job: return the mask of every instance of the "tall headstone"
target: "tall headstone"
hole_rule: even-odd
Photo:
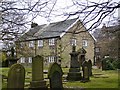
[[[83,73],[82,82],[85,82],[89,81],[89,71],[88,62],[86,61],[84,61],[82,65],[82,69]]]
[[[101,61],[100,57],[96,57],[96,65],[98,68],[99,70],[101,67]]]
[[[87,53],[85,49],[83,47],[81,48],[77,51],[79,54],[78,56],[80,65],[80,67],[85,60],[85,54]]]
[[[10,89],[14,89],[12,90],[17,89],[23,90],[24,89],[25,75],[25,70],[23,66],[19,64],[15,64],[13,65],[12,65],[8,73],[8,81],[7,86],[8,90]]]
[[[89,76],[92,76],[92,62],[89,58],[88,62],[88,66],[89,72]]]
[[[63,72],[59,64],[55,62],[55,63],[52,64],[49,69],[48,73],[48,77],[50,80],[49,79],[50,83],[50,89],[57,89],[62,90],[63,89],[62,78]]]
[[[107,62],[106,64],[106,59],[103,59],[102,62],[102,70],[107,70],[107,66],[106,68]]]
[[[29,88],[47,88],[46,85],[46,81],[44,81],[43,72],[43,57],[38,55],[34,57],[33,57],[32,61],[33,59],[32,64],[32,82],[30,82],[31,87]]]
[[[73,49],[71,54],[70,52],[71,57],[70,66],[69,72],[67,78],[67,80],[72,81],[76,81],[81,80],[80,66],[78,59],[78,52],[75,51],[75,47],[76,48],[73,44]]]

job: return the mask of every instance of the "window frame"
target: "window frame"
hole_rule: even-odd
[[[77,43],[77,39],[76,38],[72,38],[70,41],[70,42],[72,46],[75,45],[76,47]]]
[[[28,63],[32,63],[32,57],[28,57]]]
[[[34,47],[35,43],[35,41],[29,41],[29,47],[32,48]]]
[[[88,45],[88,40],[86,39],[82,39],[82,45],[83,47],[87,47]]]
[[[38,47],[43,47],[44,45],[44,41],[42,40],[38,40]]]
[[[55,44],[55,38],[52,38],[48,40],[49,47],[50,46],[54,46]]]
[[[25,57],[21,57],[20,59],[20,63],[25,63]]]
[[[98,47],[96,47],[95,50],[95,52],[98,52],[96,53],[100,52],[100,48]]]
[[[48,56],[48,63],[54,63],[55,61],[55,56]]]

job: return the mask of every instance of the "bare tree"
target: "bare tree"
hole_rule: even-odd
[[[2,40],[4,44],[4,48],[6,49],[10,49],[12,43],[13,46],[13,41],[15,40],[24,33],[25,33],[27,29],[28,30],[31,23],[34,19],[35,18],[38,16],[42,15],[46,12],[42,9],[45,9],[43,8],[48,6],[47,5],[49,1],[50,0],[43,0],[45,1],[38,0],[34,1],[28,0],[2,0],[0,3],[0,12],[1,16],[0,14],[1,19],[0,26],[1,27],[0,32],[0,40]]]
[[[8,1],[4,0],[0,3],[0,8],[1,8],[0,12],[2,13],[2,22],[1,24],[3,28],[3,33],[2,31],[3,36],[7,33],[9,33],[5,31],[10,29],[11,32],[9,32],[10,34],[12,33],[14,34],[20,32],[20,34],[25,32],[24,30],[29,26],[26,26],[26,24],[30,24],[30,22],[34,21],[35,18],[39,16],[51,19],[52,21],[52,17],[58,16],[64,16],[67,18],[69,18],[73,16],[79,16],[81,20],[84,24],[84,25],[88,24],[92,22],[92,23],[88,28],[88,30],[91,30],[95,28],[101,24],[101,23],[104,19],[105,18],[109,16],[110,17],[114,14],[119,7],[120,9],[120,4],[117,2],[113,0],[104,1],[99,3],[89,1],[89,0],[80,1],[76,0],[72,0],[72,4],[63,8],[56,8],[57,6],[57,1],[60,1],[58,0],[43,0],[45,1],[39,0],[32,0],[34,1],[28,0],[12,0]],[[64,10],[62,9],[66,9],[66,11],[62,12],[58,12],[61,10]],[[76,8],[74,11],[73,8]],[[71,9],[70,11],[67,10]]]
[[[68,16],[69,17],[74,15],[78,15],[81,19],[84,24],[85,25],[91,23],[91,24],[88,28],[88,30],[92,30],[100,25],[105,18],[108,17],[107,19],[109,19],[109,22],[107,23],[112,22],[111,19],[112,18],[113,18],[112,20],[118,19],[119,18],[115,18],[114,15],[114,14],[119,7],[120,9],[120,4],[117,2],[116,2],[113,0],[104,1],[100,3],[92,2],[88,0],[85,0],[87,1],[83,3],[83,2],[77,0],[73,0],[74,5],[77,5],[78,7],[77,11],[71,12],[67,14]]]

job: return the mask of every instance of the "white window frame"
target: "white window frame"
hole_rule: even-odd
[[[29,43],[29,47],[32,48],[34,47],[35,42],[34,41],[30,41]]]
[[[44,44],[43,40],[38,40],[38,47],[43,47],[43,42]]]
[[[20,43],[20,48],[23,48],[25,46],[23,42]]]
[[[28,59],[28,63],[32,63],[32,57],[29,57]]]
[[[20,59],[20,63],[25,63],[25,57],[21,57]]]
[[[76,47],[77,43],[77,39],[73,38],[71,39],[71,43],[72,47],[74,44]]]
[[[55,56],[49,56],[48,58],[48,62],[51,63],[55,62]]]
[[[83,39],[82,41],[82,45],[83,47],[87,47],[88,45],[88,40],[87,39]]]
[[[95,52],[100,52],[100,48],[96,47],[95,50]]]
[[[51,46],[55,45],[55,38],[51,38],[53,39],[49,39],[49,46]]]

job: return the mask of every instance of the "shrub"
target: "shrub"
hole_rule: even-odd
[[[103,70],[114,70],[115,69],[113,63],[114,59],[112,58],[105,58],[101,61],[103,62],[102,65],[103,63],[102,67],[103,65]]]
[[[120,68],[120,60],[118,60],[111,58],[104,58],[102,61],[103,66],[102,64],[103,68],[103,70],[114,70],[118,68]]]
[[[120,69],[120,59],[117,59],[113,61],[113,67],[116,69]]]

